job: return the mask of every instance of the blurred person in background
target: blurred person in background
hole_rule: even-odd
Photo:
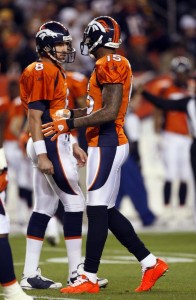
[[[19,202],[20,208],[17,213],[17,219],[16,221],[19,227],[20,232],[24,233],[26,230],[27,223],[29,220],[30,215],[32,211],[33,200],[32,195],[32,184],[33,180],[32,175],[32,168],[31,163],[20,147],[20,145],[18,141],[24,124],[26,119],[25,113],[19,94],[19,84],[18,80],[10,80],[8,83],[8,95],[9,107],[5,126],[4,133],[4,147],[9,168],[8,173],[10,184],[16,183],[17,192],[16,196]]]
[[[165,112],[157,109],[155,115],[155,131],[161,133],[161,156],[163,160],[165,179],[163,190],[164,208],[164,217],[170,221],[171,225],[175,225],[175,222],[181,222],[182,215],[188,220],[190,213],[187,201],[188,192],[190,187],[189,183],[191,179],[190,154],[191,139],[188,126],[187,117],[186,112],[170,111]],[[155,95],[167,100],[168,99],[173,99],[173,101],[178,102],[182,98],[189,95],[188,81],[191,69],[192,69],[190,61],[185,57],[174,57],[170,63],[170,65],[172,76],[170,83],[168,82],[166,87],[161,87]],[[174,204],[172,200],[172,193],[174,184],[177,178],[179,182],[178,195],[178,203]],[[152,85],[151,93],[153,94],[153,87]]]
[[[190,159],[193,173],[194,181],[194,192],[196,188],[196,132],[196,71],[190,75],[190,84],[189,95],[177,101],[173,101],[173,99],[168,99],[166,102],[164,98],[162,98],[157,96],[150,93],[146,90],[143,91],[142,94],[145,98],[153,104],[160,109],[162,109],[165,111],[174,111],[185,112],[187,115],[189,125],[190,133],[192,137],[192,142],[190,150]],[[196,217],[195,204],[196,198],[193,204],[193,208],[195,220],[195,226],[196,224]],[[194,197],[195,199],[195,194]],[[183,222],[183,217],[182,220]],[[180,225],[182,224],[181,222]]]
[[[177,34],[170,36],[170,41],[169,46],[167,50],[160,54],[160,58],[159,69],[160,73],[165,75],[170,73],[171,69],[171,60],[176,57],[179,56],[183,56],[188,58],[190,62],[194,69],[195,63],[195,57],[188,51],[186,42],[183,39],[183,37]]]
[[[151,31],[151,27],[154,20],[153,12],[148,2],[148,1],[124,0],[117,4],[119,7],[114,6],[114,10],[113,14],[118,22],[121,28],[122,32],[123,50],[127,58],[130,62],[132,67],[133,72],[146,71],[155,69],[155,66],[152,60],[148,51],[148,46],[152,35]]]
[[[74,3],[73,7],[70,6],[66,7],[66,6],[62,8],[59,12],[58,17],[59,21],[69,28],[71,33],[73,37],[73,45],[75,48],[77,53],[76,58],[74,64],[70,70],[70,66],[65,67],[69,70],[80,72],[88,76],[89,76],[90,73],[92,69],[92,62],[89,57],[84,57],[79,54],[79,50],[80,50],[78,41],[82,39],[83,29],[85,24],[88,23],[91,17],[92,12],[88,9],[87,3],[85,1],[81,1],[77,0],[79,1],[74,1]]]
[[[196,49],[196,19],[194,16],[190,15],[185,15],[180,18],[179,25],[181,32],[183,40],[186,45],[188,52],[195,57]]]
[[[115,207],[119,209],[124,196],[128,196],[132,202],[141,220],[144,227],[155,225],[156,217],[149,207],[147,190],[146,189],[144,179],[142,175],[141,164],[140,152],[139,147],[139,142],[141,130],[141,121],[137,115],[134,111],[134,102],[136,102],[133,94],[132,101],[129,106],[130,106],[126,115],[125,129],[129,142],[130,149],[128,158],[123,165],[121,171],[121,177],[119,190],[118,195],[116,201]]]
[[[26,295],[23,291],[18,282],[16,278],[13,264],[13,260],[11,248],[9,243],[8,236],[10,229],[9,217],[8,216],[5,209],[5,205],[6,191],[8,182],[7,175],[7,164],[5,154],[3,147],[3,134],[5,127],[6,119],[9,108],[9,101],[1,99],[0,104],[0,283],[2,287],[4,296],[3,297],[4,300],[33,300],[33,297]]]

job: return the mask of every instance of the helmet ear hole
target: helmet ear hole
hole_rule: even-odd
[[[51,48],[49,46],[45,46],[44,49],[45,52],[50,52]]]

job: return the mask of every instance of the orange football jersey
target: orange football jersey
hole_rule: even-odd
[[[42,118],[43,123],[51,122],[52,116],[55,112],[57,110],[65,108],[67,105],[67,83],[65,71],[61,68],[49,62],[34,62],[27,67],[23,72],[20,79],[20,91],[21,99],[27,113],[29,103],[37,101],[47,101],[48,108],[44,112]]]
[[[6,96],[2,97],[0,97],[0,114],[3,114],[8,113],[9,107],[10,102],[8,97]]]
[[[0,174],[0,193],[6,190],[8,182],[7,170],[5,171],[4,169],[3,173]],[[1,198],[0,200],[1,202]]]
[[[87,94],[87,90],[88,80],[86,76],[82,74],[77,72],[73,72],[67,71],[66,73],[67,79],[67,83],[69,92],[68,97],[68,107],[71,109],[77,108],[77,104],[76,101],[77,98],[85,96]]]
[[[77,108],[80,107],[78,101],[78,99],[84,97],[86,98],[87,92],[87,88],[88,80],[86,76],[80,73],[76,72],[67,71],[66,73],[67,79],[68,91],[68,108],[71,109]],[[71,132],[73,136],[78,136],[78,131],[79,130],[75,129]],[[84,106],[85,108],[85,103]]]
[[[4,140],[15,141],[13,140],[18,140],[18,139],[12,132],[10,128],[11,123],[14,118],[20,116],[24,116],[25,118],[25,113],[24,108],[21,101],[20,97],[16,97],[13,101],[10,101],[9,106],[8,112],[5,129],[4,136]]]
[[[159,95],[161,90],[164,88],[165,88],[170,85],[172,81],[171,76],[167,75],[159,75],[161,76],[157,76],[144,84],[144,89],[148,91],[154,95]],[[140,103],[139,105],[134,111],[140,119],[143,119],[150,116],[154,113],[155,109],[155,108],[151,103],[146,100],[141,95]],[[139,77],[139,75],[143,76],[142,75],[144,74],[135,74]],[[135,75],[134,73],[134,77],[135,79]]]
[[[186,113],[177,111],[167,111],[165,115],[164,130],[171,132],[173,132],[179,134],[188,135],[189,133],[188,125],[187,121],[187,117]],[[161,97],[175,101],[177,101],[186,96],[187,96],[187,91],[181,88],[174,85],[172,85],[167,88],[163,90],[160,94]]]
[[[105,56],[98,60],[97,60],[88,85],[88,91],[87,102],[89,107],[88,109],[88,113],[94,112],[102,108],[103,104],[102,95],[102,86],[105,84],[117,84],[121,83],[123,86],[123,92],[122,101],[117,118],[114,122],[108,122],[99,126],[96,126],[87,128],[86,135],[87,141],[89,146],[116,146],[124,144],[128,142],[128,141],[123,129],[125,118],[125,116],[130,99],[132,83],[132,72],[131,67],[127,59],[122,56],[115,54],[111,54]],[[113,101],[112,95],[110,101]]]

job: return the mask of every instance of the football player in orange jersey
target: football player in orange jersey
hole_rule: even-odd
[[[59,199],[63,202],[65,216],[63,226],[69,264],[69,270],[68,281],[72,277],[76,277],[75,271],[81,262],[82,226],[82,220],[85,204],[84,197],[78,183],[78,176],[77,167],[72,155],[74,155],[79,166],[85,165],[87,157],[85,153],[74,140],[73,144],[71,134],[62,134],[55,144],[47,138],[44,139],[41,129],[41,124],[58,117],[59,114],[66,112],[67,98],[67,83],[65,70],[60,65],[65,62],[69,63],[73,62],[75,58],[75,50],[72,46],[72,39],[67,28],[57,22],[52,21],[44,24],[40,27],[36,35],[36,44],[39,57],[39,61],[32,63],[24,70],[20,80],[20,93],[22,101],[28,116],[28,121],[31,137],[27,144],[27,153],[32,161],[33,165],[35,207],[32,215],[30,219],[27,231],[25,264],[22,279],[20,284],[25,289],[32,289],[37,288],[41,289],[56,288],[60,288],[62,284],[46,278],[41,275],[38,265],[46,228],[49,221],[56,211]]]
[[[30,161],[27,157],[22,151],[18,142],[18,140],[21,130],[26,119],[25,112],[21,100],[19,96],[19,84],[18,80],[14,79],[9,81],[8,85],[8,89],[7,95],[10,102],[8,112],[4,133],[4,146],[6,157],[9,167],[8,173],[10,185],[14,179],[17,187],[18,197],[20,208],[19,212],[17,214],[18,224],[21,228],[23,233],[26,229],[26,225],[29,219],[30,215],[32,211],[33,202],[32,195],[32,166]]]
[[[96,61],[95,66],[88,84],[88,97],[87,95],[88,106],[86,109],[72,110],[70,119],[63,118],[43,125],[43,132],[46,137],[53,135],[51,140],[55,141],[63,133],[68,132],[74,128],[87,127],[86,136],[88,144],[87,177],[87,205],[88,229],[84,270],[81,271],[81,275],[75,283],[68,287],[61,289],[61,292],[66,294],[85,293],[99,293],[99,287],[97,281],[97,274],[103,249],[107,238],[108,228],[115,236],[138,260],[141,264],[143,272],[141,285],[134,291],[139,292],[150,290],[157,280],[161,276],[167,271],[168,265],[163,261],[155,257],[144,245],[135,232],[131,224],[115,207],[115,203],[119,187],[121,167],[127,158],[129,151],[128,141],[123,129],[125,115],[131,95],[132,77],[132,72],[130,64],[126,58],[116,53],[116,48],[119,48],[121,42],[120,35],[120,28],[117,22],[112,18],[108,16],[101,16],[92,20],[88,25],[84,32],[83,40],[81,43],[81,54],[93,56]]]
[[[7,177],[7,164],[3,147],[3,134],[4,128],[6,121],[6,113],[8,110],[8,102],[0,101],[0,283],[2,286],[4,295],[3,298],[5,300],[33,300],[32,297],[25,294],[19,284],[16,278],[14,269],[13,262],[12,254],[8,238],[9,230],[10,230],[9,225],[9,219],[6,213],[4,203],[6,192],[7,182],[8,184]]]
[[[163,190],[164,204],[164,217],[171,226],[179,226],[182,222],[182,218],[186,219],[190,217],[191,211],[187,204],[188,187],[190,190],[191,175],[190,154],[191,138],[189,132],[189,128],[186,113],[177,111],[165,111],[157,109],[155,116],[155,127],[157,132],[161,134],[161,156],[163,161],[165,178]],[[171,67],[171,79],[165,87],[160,89],[156,94],[166,100],[171,98],[175,102],[188,95],[189,95],[188,86],[189,75],[191,70],[191,64],[188,58],[180,56],[172,59],[170,63]],[[177,204],[176,206],[172,200],[172,194],[174,183],[177,179],[179,183],[177,200]],[[150,93],[154,94],[152,88]],[[157,78],[157,85],[159,81]],[[156,86],[156,79],[155,84]]]
[[[189,95],[184,97],[181,97],[178,101],[174,101],[174,100],[169,98],[166,102],[165,99],[155,95],[152,95],[149,91],[145,90],[141,94],[149,101],[157,107],[164,110],[165,111],[174,111],[185,112],[187,115],[189,126],[190,133],[192,137],[192,143],[190,149],[190,160],[194,178],[194,190],[196,186],[196,73],[194,73],[190,75],[190,83],[189,81],[191,87],[189,91]],[[196,213],[195,211],[194,216],[196,219]],[[183,70],[183,66],[181,66],[182,68]]]
[[[66,71],[66,75],[69,93],[68,92],[68,97],[69,109],[86,107],[87,87],[88,82],[88,78],[84,74],[74,71]],[[45,234],[46,239],[50,245],[55,246],[60,242],[60,237],[58,219],[62,224],[63,220],[63,206],[61,202],[59,202],[57,211],[54,217],[50,219],[47,227],[46,236]],[[79,133],[76,129],[72,131],[72,135],[79,144],[83,150],[86,150],[85,128],[84,130],[79,129]],[[80,185],[85,191],[85,168],[80,168],[79,173],[81,179]]]

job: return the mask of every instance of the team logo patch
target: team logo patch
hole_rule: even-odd
[[[63,131],[64,127],[63,125],[58,125],[58,129],[59,131]]]

